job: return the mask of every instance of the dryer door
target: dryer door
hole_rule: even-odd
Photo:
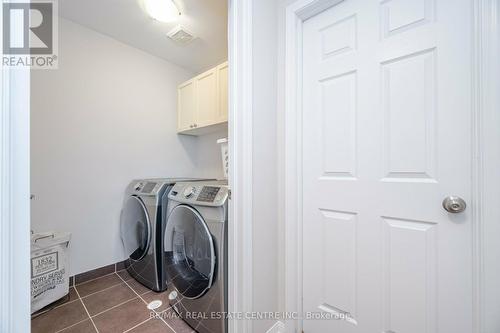
[[[189,206],[183,205],[179,205],[173,209],[168,218],[167,226],[165,236],[165,256],[168,279],[184,297],[191,299],[200,298],[212,285],[216,262],[216,258],[213,239],[206,224],[201,216],[196,210]]]
[[[121,215],[121,234],[126,254],[131,259],[135,261],[141,260],[147,253],[151,242],[151,227],[148,214],[145,206],[139,197],[131,196],[126,202]]]

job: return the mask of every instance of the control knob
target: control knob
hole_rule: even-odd
[[[196,188],[193,186],[189,186],[184,190],[183,194],[186,199],[188,199],[192,197],[196,192]]]

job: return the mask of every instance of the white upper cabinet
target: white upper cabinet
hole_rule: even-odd
[[[218,109],[217,92],[217,69],[212,69],[195,78],[196,88],[197,117],[194,125],[198,127],[210,125],[217,122]]]
[[[178,134],[201,135],[216,131],[220,129],[227,128],[228,110],[228,65],[227,62],[207,71],[178,86]]]
[[[195,82],[193,79],[182,84],[178,88],[178,132],[189,130],[196,120],[196,111],[195,88]]]
[[[222,64],[217,67],[218,86],[217,95],[218,99],[217,120],[219,122],[227,122],[228,118],[228,62]]]

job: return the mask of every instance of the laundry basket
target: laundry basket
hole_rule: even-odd
[[[69,233],[46,232],[44,233],[33,233],[31,236],[31,313],[33,313],[65,296],[69,293],[69,277],[67,253],[71,234]]]
[[[229,169],[229,157],[228,140],[227,138],[223,138],[218,140],[217,141],[221,148],[222,160],[223,166],[224,178],[228,179]]]

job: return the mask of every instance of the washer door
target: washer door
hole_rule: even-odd
[[[139,197],[131,196],[126,202],[121,215],[121,234],[126,254],[131,259],[135,261],[141,260],[147,254],[151,240],[151,227],[148,214],[145,206]]]
[[[165,256],[168,279],[184,297],[191,299],[200,298],[212,285],[216,261],[213,239],[206,224],[200,214],[194,209],[185,205],[179,205],[173,209],[169,216],[165,236]]]

